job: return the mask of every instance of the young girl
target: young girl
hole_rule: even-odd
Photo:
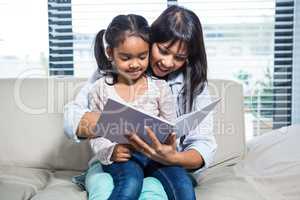
[[[113,19],[107,29],[99,32],[96,37],[96,41],[95,45],[100,47],[95,49],[100,51],[94,53],[99,56],[98,66],[102,77],[97,80],[88,95],[89,107],[92,111],[102,112],[109,97],[117,100],[126,102],[137,108],[170,121],[174,120],[176,116],[172,94],[170,89],[165,80],[155,79],[145,74],[147,68],[149,63],[149,27],[146,20],[142,17],[137,15],[119,15]],[[97,160],[101,162],[103,170],[111,175],[114,181],[115,187],[109,199],[138,199],[142,189],[144,174],[151,160],[140,153],[132,151],[129,145],[115,143],[103,137],[99,137],[90,140],[91,147],[95,155],[90,162],[91,164]]]

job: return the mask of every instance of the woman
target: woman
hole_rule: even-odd
[[[164,11],[151,25],[151,42],[152,42],[149,72],[154,76],[165,79],[168,83],[177,102],[176,108],[177,116],[201,109],[201,107],[208,104],[210,100],[207,88],[207,65],[205,49],[201,24],[197,16],[191,11],[178,6],[171,6]],[[184,168],[197,176],[211,164],[217,147],[212,131],[212,115],[208,115],[204,121],[193,131],[176,142],[175,135],[170,136],[166,144],[160,144],[152,130],[148,129],[148,135],[153,140],[153,145],[149,146],[136,135],[132,133],[128,138],[132,145],[141,152],[153,160],[164,165],[176,165]],[[77,140],[79,138],[94,137],[93,131],[101,113],[91,112],[87,109],[87,95],[92,85],[99,77],[99,73],[97,70],[80,92],[74,101],[65,106],[65,131],[68,137]],[[163,173],[174,173],[172,172],[166,172],[154,171],[153,176],[158,179],[151,178],[145,179],[142,192],[140,199],[146,199],[158,197],[158,199],[167,198],[160,184],[161,182],[169,199],[177,198],[176,187],[191,187],[191,182],[185,179],[184,183],[174,180],[167,180],[163,178]],[[101,170],[101,165],[96,163],[87,174],[85,185],[89,194],[91,194],[94,187],[103,187],[104,192],[100,194],[93,194],[94,197],[101,194],[101,197],[108,196],[112,189],[112,180],[107,174],[103,173],[101,177],[95,177],[93,171]],[[101,62],[95,53],[97,63]],[[194,196],[184,198],[195,199]],[[94,199],[90,195],[89,199]],[[176,178],[176,172],[173,177]],[[156,180],[159,179],[160,183]]]

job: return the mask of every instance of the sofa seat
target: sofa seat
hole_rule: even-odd
[[[0,194],[1,200],[29,199],[34,200],[64,200],[68,199],[77,200],[86,200],[86,192],[82,191],[75,185],[70,181],[73,176],[81,173],[77,171],[53,171],[45,169],[27,168],[23,167],[5,166],[0,166]]]

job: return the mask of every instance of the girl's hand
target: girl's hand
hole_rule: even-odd
[[[167,139],[165,143],[165,144],[160,143],[155,134],[149,127],[145,127],[146,130],[148,135],[152,142],[152,143],[153,144],[149,145],[143,141],[140,137],[135,134],[129,134],[127,137],[130,143],[134,148],[136,150],[144,154],[151,159],[163,164],[168,165],[176,165],[177,163],[177,159],[178,153],[176,149],[176,137],[175,133],[170,134]]]
[[[116,144],[113,151],[111,158],[111,161],[118,162],[124,162],[128,161],[131,157],[131,149],[132,149],[130,145],[128,144]]]

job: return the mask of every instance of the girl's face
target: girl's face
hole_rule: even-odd
[[[115,48],[108,50],[108,54],[111,55],[119,74],[123,77],[127,79],[135,81],[136,80],[141,77],[141,76],[146,70],[148,66],[149,62],[149,44],[142,39],[142,38],[135,36],[129,36],[124,38],[126,39]]]
[[[151,53],[151,57],[150,64],[152,68],[153,73],[157,76],[159,77],[163,77],[174,71],[175,71],[183,67],[186,62],[188,57],[187,46],[185,43],[180,43],[180,41],[176,41],[172,46],[168,47],[170,43],[170,40],[169,42],[161,43],[154,43],[152,46]]]

